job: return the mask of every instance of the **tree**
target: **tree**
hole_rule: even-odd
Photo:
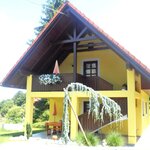
[[[6,121],[9,123],[22,123],[24,118],[25,112],[23,108],[19,106],[15,106],[11,108],[6,115]]]
[[[43,99],[40,100],[35,102],[34,105],[33,121],[34,123],[40,121],[44,121],[48,120],[49,116],[49,113],[47,113],[49,109],[49,105],[48,100],[43,98]]]
[[[34,32],[36,36],[39,35],[40,32],[42,31],[46,24],[50,21],[57,11],[61,5],[65,2],[67,1],[65,0],[47,0],[45,4],[44,3],[42,12],[43,13],[40,21],[40,25],[39,26],[34,28]],[[33,38],[32,40],[29,40],[28,42],[29,46],[33,41]]]
[[[14,105],[14,103],[12,99],[7,99],[9,100],[5,100],[1,102],[0,103],[0,113],[2,117],[6,117],[5,116],[11,107],[12,108]]]
[[[25,93],[21,92],[23,91],[18,91],[14,96],[12,99],[13,100],[15,105],[19,106],[23,106],[24,105],[26,100],[26,96]]]
[[[65,88],[64,89],[65,96],[64,97],[64,104],[63,117],[62,124],[63,122],[62,135],[62,140],[66,143],[70,140],[68,135],[69,133],[69,115],[68,106],[70,105],[73,112],[76,118],[82,133],[83,133],[84,136],[88,146],[89,145],[90,145],[84,131],[76,113],[75,112],[71,102],[71,98],[69,92],[72,91],[76,91],[85,92],[89,97],[89,114],[92,114],[95,120],[99,120],[103,122],[103,120],[104,114],[108,114],[110,118],[110,120],[116,120],[121,118],[122,117],[121,110],[120,106],[113,100],[105,96],[103,96],[92,89],[93,88],[87,87],[87,86],[80,83],[71,83]]]
[[[26,98],[25,93],[24,93],[21,91],[20,91],[16,93],[12,99],[5,100],[0,102],[0,115],[2,118],[6,118],[6,121],[10,123],[19,123],[23,121],[25,112],[24,109],[25,100]]]

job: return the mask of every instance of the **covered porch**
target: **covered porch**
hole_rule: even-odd
[[[104,95],[112,98],[121,98],[120,101],[124,99],[127,99],[127,112],[128,120],[127,124],[128,125],[123,128],[127,128],[127,133],[124,133],[128,135],[128,143],[132,144],[136,142],[137,135],[138,136],[142,134],[142,132],[143,128],[141,123],[139,123],[139,119],[140,120],[142,121],[142,117],[141,113],[142,109],[142,97],[144,97],[144,93],[141,89],[141,79],[140,75],[136,75],[134,69],[128,68],[127,71],[127,83],[128,87],[127,90],[105,90],[97,91],[99,90],[96,91],[102,95]],[[62,91],[32,91],[33,76],[31,75],[27,77],[27,92],[26,111],[26,115],[25,122],[28,123],[32,124],[33,112],[33,108],[34,98],[46,98],[50,100],[51,102],[50,111],[50,115],[52,119],[53,105],[55,102],[60,112],[59,112],[56,118],[57,122],[61,120],[63,113],[63,104],[64,92]],[[88,99],[88,95],[86,93],[80,92],[70,92],[70,95],[72,99],[72,104],[76,113],[79,115],[77,116],[81,115],[81,101],[86,100]],[[78,133],[78,124],[76,119],[71,109],[70,111],[70,137],[71,139],[75,139],[75,138]],[[136,77],[136,82],[138,86],[138,91],[136,91],[135,78]]]

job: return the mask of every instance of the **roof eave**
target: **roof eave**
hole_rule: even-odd
[[[67,0],[59,9],[55,15],[53,17],[47,24],[44,28],[40,33],[29,47],[23,54],[15,64],[10,70],[4,78],[1,83],[2,86],[7,87],[13,87],[11,86],[12,85],[8,86],[7,81],[14,76],[14,75],[19,68],[20,70],[21,65],[27,58],[33,50],[39,43],[43,37],[44,36],[43,34],[47,31],[49,27],[55,19],[57,17],[62,14],[60,13],[64,8],[68,6],[69,2]]]
[[[93,32],[96,36],[104,41],[108,45],[120,56],[127,62],[131,64],[136,70],[137,71],[149,80],[150,80],[150,72],[146,71],[146,69],[144,68],[135,61],[128,55],[127,54],[116,41],[113,40],[115,39],[113,39],[101,29],[93,22],[84,16],[82,16],[82,14],[79,10],[78,14],[77,12],[72,6],[72,4],[70,9],[69,7],[69,11],[74,15]],[[90,23],[91,21],[92,23],[92,24]]]

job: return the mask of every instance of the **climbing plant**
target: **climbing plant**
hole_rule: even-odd
[[[80,83],[71,83],[65,88],[64,89],[65,96],[64,97],[64,106],[63,115],[63,119],[62,124],[63,122],[62,135],[62,139],[65,143],[69,142],[70,138],[69,140],[69,113],[68,109],[69,103],[72,109],[73,109],[71,102],[70,92],[73,91],[81,92],[85,92],[89,97],[89,110],[88,114],[92,114],[95,120],[100,120],[102,123],[104,120],[104,114],[108,114],[110,118],[110,120],[114,120],[118,119],[122,117],[121,110],[120,106],[113,100],[96,92],[96,91],[89,87]],[[87,140],[86,136],[84,132],[76,114],[74,113],[78,122],[82,132],[86,140]],[[101,106],[101,110],[100,108]],[[88,144],[88,141],[87,142]]]

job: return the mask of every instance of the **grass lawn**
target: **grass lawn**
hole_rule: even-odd
[[[0,129],[0,143],[9,142],[11,137],[16,137],[17,136],[24,135],[24,132],[22,131],[12,131],[8,130]],[[45,130],[46,129],[37,128],[35,129],[33,129],[33,134],[36,133],[38,133]]]
[[[5,142],[9,142],[11,137],[12,136],[0,136],[0,144]]]

